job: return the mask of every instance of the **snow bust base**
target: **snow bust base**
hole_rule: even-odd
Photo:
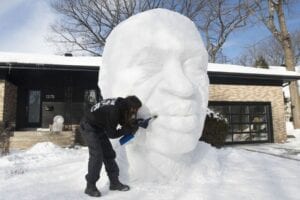
[[[126,154],[117,155],[121,167],[127,167],[130,178],[147,179],[151,180],[160,177],[167,180],[173,178],[175,174],[187,166],[193,151],[199,143],[198,141],[201,135],[205,118],[208,99],[208,88],[207,63],[208,56],[200,35],[194,23],[186,17],[175,12],[163,9],[154,9],[133,16],[119,24],[111,33],[107,39],[103,54],[103,64],[100,70],[98,83],[104,98],[132,95],[138,96],[144,103],[139,115],[146,118],[154,114],[158,115],[157,119],[152,122],[147,129],[139,129],[135,139],[128,144],[121,148],[126,148]],[[126,160],[127,166],[123,166]]]

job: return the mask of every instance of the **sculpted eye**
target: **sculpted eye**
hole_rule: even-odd
[[[203,80],[205,73],[206,75],[206,71],[205,69],[202,65],[202,61],[201,58],[192,58],[183,63],[183,69],[186,77],[195,85],[200,85]]]
[[[197,73],[197,74],[201,73],[205,73],[205,72],[201,64],[201,59],[199,58],[193,58],[189,59],[183,64],[184,70],[186,74],[191,73]]]
[[[162,65],[160,63],[156,62],[148,62],[150,61],[146,62],[147,61],[139,63],[139,65],[138,65],[140,70],[144,71],[146,74],[147,72],[151,74],[153,73],[157,73],[161,71],[162,67]]]

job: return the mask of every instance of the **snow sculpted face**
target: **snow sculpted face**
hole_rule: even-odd
[[[135,15],[120,24],[112,31],[107,40],[103,55],[103,65],[100,70],[99,85],[105,98],[120,96],[135,95],[139,97],[145,106],[141,115],[147,115],[146,109],[152,114],[157,114],[158,118],[153,121],[146,131],[141,142],[148,150],[153,150],[165,155],[173,155],[186,153],[194,149],[197,144],[201,134],[206,113],[208,98],[207,54],[200,35],[193,22],[186,17],[175,12],[163,9],[155,9]]]

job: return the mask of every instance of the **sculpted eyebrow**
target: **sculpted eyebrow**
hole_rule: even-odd
[[[144,50],[143,50],[138,53],[134,56],[133,61],[135,63],[148,63],[156,61],[161,59],[161,54],[159,53],[155,50],[150,50],[146,49]]]

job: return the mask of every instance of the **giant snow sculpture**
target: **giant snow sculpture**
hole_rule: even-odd
[[[138,96],[144,104],[139,114],[146,117],[156,113],[159,117],[154,120],[146,130],[140,128],[134,140],[126,146],[126,150],[129,166],[130,177],[143,178],[165,177],[170,178],[182,169],[182,165],[186,165],[188,156],[195,148],[201,135],[205,118],[208,99],[207,53],[198,30],[192,21],[186,17],[175,12],[163,9],[154,9],[136,15],[119,24],[111,33],[107,39],[103,54],[103,60],[98,83],[104,98],[132,95]]]

